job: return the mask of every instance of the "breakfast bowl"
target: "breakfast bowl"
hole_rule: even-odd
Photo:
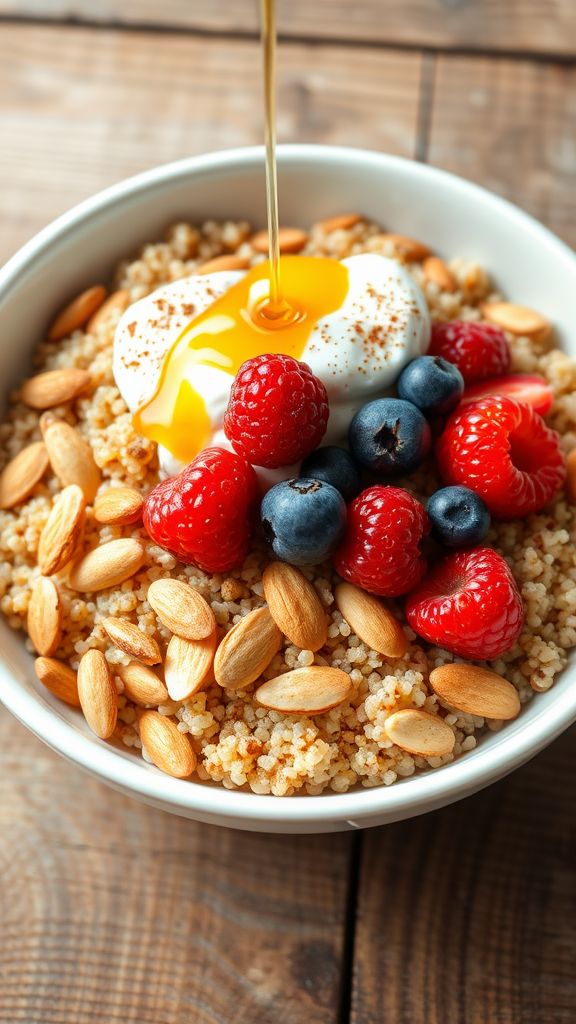
[[[3,619],[0,623],[0,700],[23,724],[58,753],[120,791],[172,813],[209,823],[262,832],[318,833],[376,826],[424,813],[465,797],[506,775],[543,749],[576,719],[576,667],[569,663],[551,688],[537,695],[501,731],[484,731],[476,747],[452,763],[385,785],[280,798],[166,775],[122,745],[98,740],[78,711],[58,701],[35,680],[32,658],[18,634]],[[550,232],[514,206],[476,186],[444,172],[399,158],[365,151],[304,145],[280,147],[278,157],[282,222],[301,227],[344,210],[356,210],[386,226],[386,230],[422,240],[441,256],[457,255],[487,268],[496,288],[515,301],[537,309],[554,324],[559,346],[576,356],[572,296],[576,281],[576,256]],[[263,152],[257,148],[221,152],[159,167],[121,183],[80,204],[37,235],[0,271],[1,374],[5,402],[12,387],[26,375],[34,346],[59,308],[74,294],[100,280],[108,280],[114,265],[178,220],[241,219],[261,228],[265,216]]]

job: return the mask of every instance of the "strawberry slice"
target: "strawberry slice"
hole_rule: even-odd
[[[465,389],[461,403],[471,402],[490,395],[506,396],[529,405],[542,416],[546,415],[552,406],[553,398],[553,392],[546,379],[538,375],[524,374],[513,374],[504,376],[487,379],[471,385]]]

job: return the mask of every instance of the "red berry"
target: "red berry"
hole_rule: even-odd
[[[458,367],[467,385],[489,377],[505,374],[510,366],[510,349],[504,333],[500,328],[490,324],[459,321],[454,321],[446,323],[433,324],[429,354],[441,356]]]
[[[377,485],[363,491],[348,507],[347,530],[343,542],[334,557],[336,569],[342,577],[369,592],[384,596],[397,596],[406,593],[420,581],[426,570],[426,561],[420,550],[420,543],[431,527],[425,508],[405,489],[389,486]]]
[[[549,428],[532,407],[507,397],[492,396],[460,406],[449,419],[437,443],[436,453],[441,475],[445,483],[465,485],[482,497],[492,514],[501,519],[511,519],[537,512],[553,498],[564,481],[566,471],[557,433]]]
[[[303,459],[317,447],[325,434],[329,415],[328,397],[324,385],[312,372],[306,364],[284,354],[264,354],[248,360],[241,366],[233,383],[224,422],[224,431],[236,451],[254,465],[272,468],[290,465]]]
[[[145,499],[143,518],[144,525],[151,538],[160,546],[171,552],[183,562],[194,564],[206,571],[214,573],[227,571],[242,563],[247,553],[258,496],[258,484],[253,468],[237,454],[217,447],[205,449],[180,473],[159,483]]]
[[[523,374],[513,374],[501,377],[491,378],[472,385],[466,388],[462,397],[461,402],[473,401],[489,395],[497,395],[509,397],[532,406],[536,412],[543,416],[549,412],[553,401],[553,391],[546,379],[537,375]]]
[[[449,555],[430,572],[418,588],[406,600],[406,616],[409,624],[422,638],[461,657],[476,660],[492,660],[509,651],[518,638],[524,624],[524,608],[518,588],[507,563],[499,553],[488,547],[477,547],[472,549]]]

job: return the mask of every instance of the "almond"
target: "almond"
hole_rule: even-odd
[[[27,405],[37,410],[45,410],[69,402],[85,391],[90,386],[91,380],[90,374],[86,371],[78,368],[70,367],[45,372],[31,378],[24,382],[21,391],[21,400]]]
[[[135,661],[131,661],[128,665],[118,665],[114,667],[114,672],[122,679],[125,695],[131,700],[142,705],[152,705],[157,706],[168,702],[170,698],[164,683],[152,669]]]
[[[576,447],[568,453],[566,460],[566,468],[567,472],[566,485],[566,492],[568,500],[571,504],[576,504]]]
[[[117,720],[117,693],[109,666],[103,653],[95,649],[90,649],[82,656],[78,671],[78,693],[82,710],[89,726],[96,735],[102,739],[108,739],[114,732]]]
[[[106,543],[92,550],[73,563],[69,576],[69,584],[71,588],[80,592],[93,592],[103,590],[120,584],[135,574],[143,564],[145,556],[144,545],[134,538],[120,538]]]
[[[423,261],[423,270],[425,278],[429,281],[437,285],[440,290],[452,293],[458,289],[459,285],[458,280],[443,260],[438,257],[430,256]]]
[[[384,728],[387,736],[394,744],[410,753],[427,757],[436,757],[448,755],[453,749],[455,742],[455,734],[442,718],[420,710],[412,709],[403,709],[392,714],[384,723]]]
[[[254,693],[255,700],[264,707],[288,714],[320,714],[342,703],[350,694],[352,687],[349,675],[339,669],[328,667],[312,666],[293,670],[263,683]]]
[[[326,218],[318,222],[316,226],[321,229],[324,233],[330,233],[337,230],[347,230],[353,227],[366,219],[358,213],[348,213]]]
[[[395,233],[383,233],[372,238],[371,243],[379,242],[384,246],[392,245],[395,251],[395,256],[408,262],[420,262],[427,258],[431,254],[429,247],[417,240]]]
[[[197,692],[209,681],[213,665],[216,646],[216,629],[208,638],[190,641],[173,635],[168,645],[164,668],[166,686],[171,699],[177,701],[184,701]]]
[[[0,475],[0,509],[10,509],[26,500],[47,471],[50,463],[46,446],[43,442],[36,442],[21,450],[5,467]]]
[[[72,706],[80,707],[76,673],[66,664],[53,658],[43,656],[35,659],[35,670],[37,678],[55,697]]]
[[[63,309],[50,327],[47,338],[52,342],[60,340],[86,324],[106,298],[106,289],[100,285],[96,285],[82,292]]]
[[[406,652],[408,644],[406,636],[401,624],[380,600],[350,583],[344,582],[336,587],[335,594],[336,605],[344,618],[358,637],[372,649],[388,658],[401,658]]]
[[[161,715],[155,711],[146,711],[141,715],[139,724],[140,736],[144,749],[155,766],[167,774],[177,778],[187,778],[192,774],[196,766],[196,755],[189,740],[187,735],[179,731],[177,725],[171,718]]]
[[[131,657],[146,665],[158,664],[161,660],[160,649],[155,639],[142,631],[138,626],[127,619],[107,617],[101,620],[101,624],[108,636],[117,647]]]
[[[86,333],[94,334],[102,325],[110,321],[113,316],[118,318],[127,308],[130,303],[130,295],[127,289],[119,289],[111,294],[102,304],[98,310],[91,316],[86,325]]]
[[[507,302],[500,301],[489,303],[485,303],[480,307],[484,316],[493,323],[513,334],[536,338],[543,341],[550,335],[552,328],[550,322],[543,316],[530,308]]]
[[[517,690],[512,684],[496,673],[476,665],[454,663],[435,668],[430,675],[430,685],[439,698],[454,709],[489,719],[506,720],[515,718],[520,710],[520,702]]]
[[[46,576],[59,572],[72,558],[79,544],[84,524],[85,500],[83,492],[77,484],[71,484],[63,489],[56,498],[52,510],[40,536],[38,551],[38,561],[41,572]]]
[[[272,618],[284,635],[294,644],[304,650],[318,651],[327,641],[327,616],[316,590],[299,569],[282,562],[273,562],[264,569],[263,578],[264,592]]]
[[[215,678],[219,685],[226,689],[242,689],[257,679],[270,663],[282,646],[282,633],[274,621],[268,608],[264,607],[253,610],[242,618],[224,637],[217,650],[214,665]]]
[[[219,256],[205,262],[196,269],[197,275],[203,275],[223,271],[229,271],[246,270],[250,268],[250,263],[249,259],[230,254]]]
[[[53,580],[41,576],[34,583],[28,608],[27,627],[28,634],[34,647],[39,655],[48,657],[54,654],[61,640],[62,606],[59,590]]]
[[[216,622],[213,611],[201,594],[182,581],[167,578],[153,581],[148,589],[147,600],[160,620],[171,632],[184,639],[193,640],[205,639],[213,634],[216,628]]]
[[[88,503],[93,501],[101,481],[101,473],[95,462],[90,444],[83,438],[75,428],[66,422],[48,412],[41,415],[40,424],[52,468],[63,487],[76,483],[82,490]]]
[[[280,253],[284,254],[297,253],[305,246],[308,240],[308,236],[306,232],[298,228],[284,227],[280,227],[278,234],[278,240]],[[257,252],[268,253],[269,249],[269,236],[267,230],[262,230],[254,235],[251,240],[251,245]]]
[[[144,501],[143,496],[137,491],[128,487],[112,487],[97,496],[94,502],[94,517],[98,523],[117,525],[129,525],[141,520]]]

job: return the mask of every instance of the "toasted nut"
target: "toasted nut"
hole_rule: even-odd
[[[330,233],[337,230],[348,230],[366,219],[362,215],[355,213],[347,213],[324,219],[318,222],[316,226],[321,229],[324,233]]]
[[[41,572],[46,576],[59,572],[72,558],[79,544],[84,525],[85,499],[81,488],[74,483],[63,489],[56,498],[52,510],[40,536],[38,551],[38,561]]]
[[[86,333],[93,334],[104,324],[110,320],[115,315],[120,316],[127,308],[130,303],[130,296],[128,290],[124,289],[119,289],[111,294],[103,303],[97,311],[91,316],[86,325]]]
[[[397,257],[407,262],[421,262],[431,254],[428,246],[421,242],[396,233],[383,233],[372,238],[371,243],[379,242],[384,246],[392,245]]]
[[[192,774],[196,766],[196,755],[186,734],[179,731],[177,726],[172,719],[155,711],[146,711],[141,715],[139,723],[140,737],[144,748],[154,765],[164,772],[176,778],[187,778]]]
[[[95,462],[90,444],[84,439],[74,427],[47,411],[41,417],[40,424],[52,469],[63,487],[76,483],[81,488],[88,503],[92,503],[101,481],[101,473]]]
[[[53,323],[48,333],[48,339],[53,342],[60,340],[85,325],[104,301],[106,297],[106,289],[99,284],[84,291],[68,304],[60,313]]]
[[[120,538],[106,543],[92,550],[73,563],[69,576],[69,584],[71,588],[80,592],[95,592],[116,586],[134,575],[144,562],[145,551],[141,542],[132,538]]]
[[[280,227],[278,234],[278,240],[280,253],[284,254],[297,253],[305,246],[308,240],[308,236],[306,232],[298,228]],[[262,230],[254,235],[250,241],[253,248],[257,251],[263,253],[268,253],[269,249],[269,238],[267,230]]]
[[[401,658],[406,653],[408,642],[402,626],[383,603],[376,597],[347,582],[343,582],[335,588],[335,598],[338,609],[359,638],[371,648],[389,658]]]
[[[352,686],[350,678],[347,673],[335,668],[316,666],[312,666],[293,670],[263,683],[254,693],[255,700],[264,707],[288,714],[320,714],[342,703],[349,696]]]
[[[144,501],[143,496],[137,491],[128,487],[112,487],[97,496],[94,502],[94,517],[96,521],[103,524],[122,525],[132,524],[141,520]]]
[[[158,664],[161,660],[160,649],[155,639],[142,631],[139,627],[127,619],[107,617],[101,620],[101,624],[108,636],[117,647],[131,657],[146,665]]]
[[[520,702],[517,690],[512,684],[496,673],[476,665],[454,663],[435,668],[430,675],[430,684],[435,693],[452,708],[488,719],[507,720],[515,718],[520,710]]]
[[[209,604],[197,591],[182,581],[166,578],[153,581],[148,589],[147,600],[159,619],[171,632],[184,639],[198,640],[210,637],[216,629],[216,622],[214,614]]]
[[[268,608],[263,607],[254,610],[242,618],[225,636],[217,649],[214,664],[214,674],[219,685],[226,689],[242,689],[256,680],[270,663],[282,645],[282,633],[273,620]]]
[[[96,735],[102,739],[108,739],[114,732],[117,721],[117,692],[109,666],[103,653],[95,649],[90,649],[82,656],[78,671],[78,693],[82,710],[89,726]]]
[[[437,285],[442,291],[446,291],[452,293],[458,289],[459,285],[457,278],[442,259],[434,256],[429,256],[423,262],[423,271],[427,280]]]
[[[5,467],[0,475],[0,509],[10,509],[26,500],[45,474],[50,464],[47,450],[44,442],[36,442],[21,450]]]
[[[43,656],[35,659],[35,670],[38,680],[57,698],[74,707],[80,707],[76,673],[66,664],[53,658]]]
[[[45,410],[72,400],[89,388],[91,380],[90,374],[84,370],[72,367],[49,371],[40,374],[25,381],[21,390],[21,399],[27,405],[37,410]]]
[[[152,669],[135,661],[131,661],[128,665],[118,665],[114,667],[114,672],[122,679],[125,695],[137,704],[158,706],[168,702],[170,698],[164,683]]]
[[[571,504],[576,504],[576,448],[574,448],[568,455],[566,459],[567,478],[566,479],[566,492],[568,500]]]
[[[228,602],[234,602],[241,598],[245,598],[249,596],[249,590],[241,580],[231,577],[223,580],[221,587],[221,592],[222,600]]]
[[[231,255],[224,255],[208,260],[196,269],[196,274],[203,275],[223,271],[229,271],[246,270],[250,267],[250,263],[249,259],[230,254]]]
[[[325,644],[327,637],[327,616],[316,590],[299,569],[283,562],[273,562],[264,569],[263,578],[264,593],[272,617],[279,628],[292,643],[305,650],[317,651]]]
[[[455,735],[448,725],[439,716],[415,709],[403,709],[392,714],[384,723],[384,728],[387,736],[395,744],[410,753],[428,757],[444,756],[452,751],[455,743]]]
[[[549,321],[539,313],[529,308],[507,302],[495,302],[491,303],[484,303],[481,307],[482,313],[488,320],[513,334],[536,338],[543,340],[550,335],[552,329]]]
[[[32,589],[28,610],[27,625],[28,634],[38,654],[47,657],[52,656],[58,647],[61,638],[62,606],[58,588],[54,581],[41,576],[35,582]]]
[[[177,701],[184,701],[197,692],[209,681],[214,660],[214,655],[216,647],[216,629],[208,638],[192,641],[173,636],[170,641],[167,649],[164,670],[166,685],[171,699]]]

